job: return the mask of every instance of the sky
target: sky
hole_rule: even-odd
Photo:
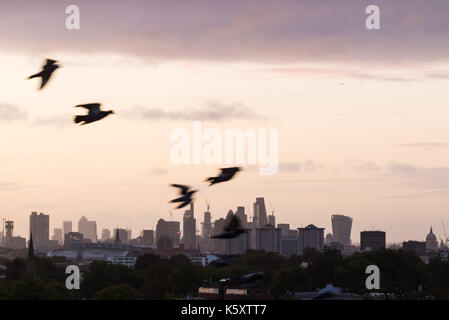
[[[431,225],[438,238],[444,236],[441,219],[449,226],[449,133],[447,129],[449,70],[449,4],[446,0],[344,1],[305,0],[301,1],[161,1],[23,1],[0,1],[0,80],[2,87],[0,98],[0,217],[15,220],[15,235],[27,236],[31,210],[50,214],[50,228],[62,228],[62,220],[73,220],[75,227],[82,215],[97,222],[98,237],[102,228],[132,227],[134,237],[143,229],[153,229],[160,218],[169,219],[172,208],[174,220],[182,221],[183,210],[177,210],[168,202],[177,195],[169,183],[189,184],[199,189],[195,202],[198,230],[208,200],[214,220],[226,216],[229,209],[245,206],[252,217],[252,205],[256,197],[265,197],[269,211],[274,211],[278,223],[290,223],[292,229],[314,223],[331,233],[331,214],[343,214],[353,217],[352,241],[360,242],[360,231],[377,229],[387,231],[387,242],[425,239]],[[262,175],[252,166],[247,166],[233,181],[209,187],[202,181],[225,165],[209,164],[173,164],[170,157],[172,131],[182,128],[192,133],[194,120],[201,121],[204,129],[277,129],[279,133],[279,168],[275,175]],[[84,112],[72,106],[101,101],[106,109],[117,112],[99,122],[80,127],[72,122],[73,116]],[[29,75],[38,72],[45,58],[57,59],[62,66],[43,90],[38,91],[38,79],[25,80]],[[380,9],[380,30],[367,30],[365,7],[375,3]],[[80,30],[67,30],[65,8],[76,4],[80,10]]]

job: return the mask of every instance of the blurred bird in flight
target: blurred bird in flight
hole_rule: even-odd
[[[89,104],[83,104],[75,106],[76,107],[80,107],[88,109],[89,111],[87,115],[79,115],[75,116],[74,121],[76,123],[81,123],[81,125],[83,125],[97,121],[102,119],[107,116],[111,114],[115,114],[113,110],[106,111],[102,111],[100,108],[101,104],[99,103],[93,103]]]
[[[41,79],[41,85],[39,89],[41,90],[47,83],[56,69],[60,67],[56,62],[58,61],[50,59],[46,59],[46,63],[43,67],[42,71],[39,72],[28,77],[28,79],[32,79],[38,77],[42,78]]]

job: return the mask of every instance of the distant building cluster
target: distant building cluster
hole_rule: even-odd
[[[345,256],[357,251],[378,250],[386,247],[386,232],[377,230],[360,232],[360,246],[353,245],[351,240],[352,218],[344,215],[331,215],[332,233],[325,234],[325,228],[310,224],[293,230],[288,223],[277,223],[273,210],[268,216],[264,197],[258,197],[253,204],[253,216],[251,217],[244,206],[238,206],[235,211],[229,210],[226,217],[213,220],[209,204],[203,215],[203,221],[200,227],[197,222],[194,203],[184,212],[182,223],[178,221],[159,219],[155,230],[141,230],[140,234],[133,239],[131,229],[119,228],[109,229],[103,228],[99,239],[96,221],[90,221],[83,215],[78,222],[78,230],[74,232],[72,221],[62,221],[62,228],[54,228],[50,240],[50,216],[43,213],[31,212],[29,219],[29,230],[33,237],[34,250],[49,256],[62,256],[78,262],[88,262],[94,260],[103,260],[132,266],[137,256],[146,252],[152,252],[165,257],[180,253],[190,256],[192,260],[204,265],[211,261],[218,255],[241,255],[250,249],[281,253],[283,256],[302,255],[305,248],[313,248],[320,251],[327,247],[341,251]],[[439,245],[431,226],[425,241],[404,241],[401,245],[389,248],[413,251],[425,261],[433,254],[447,253],[447,240]],[[14,221],[4,220],[0,238],[1,247],[15,249],[25,249],[27,245],[25,238],[14,235]],[[213,239],[212,235],[222,233],[233,215],[239,217],[242,227],[249,231],[231,239]]]

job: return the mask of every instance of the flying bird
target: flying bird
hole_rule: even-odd
[[[87,115],[79,115],[75,116],[74,121],[76,123],[80,123],[81,121],[81,125],[83,125],[100,120],[107,116],[111,114],[115,114],[113,110],[106,111],[102,111],[100,108],[101,104],[99,103],[93,103],[89,104],[85,104],[74,106],[77,107],[82,107],[88,109],[89,111]]]
[[[196,190],[191,190],[191,187],[183,185],[175,184],[171,184],[172,188],[173,187],[181,189],[179,191],[181,195],[181,197],[174,199],[170,201],[172,203],[181,202],[177,208],[178,209],[182,208],[190,204],[193,200],[193,195],[198,191]]]
[[[237,262],[238,262],[238,256],[234,255],[230,255],[226,256],[222,256],[210,262],[209,264],[214,266],[217,267],[221,267],[228,266]]]
[[[209,186],[219,183],[228,181],[232,179],[236,173],[242,170],[240,167],[230,167],[228,168],[222,168],[220,169],[221,173],[218,176],[214,177],[209,177],[204,181],[206,181],[210,182]]]
[[[41,90],[47,83],[56,69],[60,67],[56,62],[58,61],[50,59],[46,59],[46,63],[43,67],[42,71],[38,73],[32,75],[27,78],[30,79],[38,77],[41,77],[41,85],[39,89]]]
[[[234,214],[230,219],[229,224],[224,228],[224,232],[220,233],[221,234],[211,236],[211,238],[222,239],[231,239],[236,237],[243,233],[245,233],[250,230],[242,228],[239,218]]]
[[[254,272],[249,274],[248,274],[242,277],[239,281],[240,284],[251,282],[259,280],[261,280],[264,278],[265,274],[264,272]]]

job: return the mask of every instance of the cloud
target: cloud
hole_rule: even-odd
[[[324,165],[319,163],[317,163],[312,160],[308,160],[303,162],[298,161],[294,162],[280,162],[279,165],[279,169],[280,171],[289,172],[310,171],[309,172],[315,171],[324,167]]]
[[[43,126],[52,126],[60,128],[68,127],[67,126],[72,124],[72,121],[73,115],[67,114],[58,114],[60,115],[56,115],[45,117],[39,117],[34,119],[33,124]]]
[[[0,121],[5,122],[12,122],[21,120],[25,120],[27,117],[27,112],[23,110],[19,107],[15,105],[6,103],[2,104],[0,104]]]
[[[153,168],[148,172],[152,175],[158,176],[165,175],[169,173],[169,170],[165,168],[157,167]]]
[[[139,106],[134,106],[122,113],[129,118],[136,118],[148,120],[201,120],[220,121],[224,120],[247,119],[255,120],[256,119],[264,119],[267,117],[257,114],[252,110],[240,103],[236,103],[226,104],[218,102],[207,102],[203,107],[191,108],[186,108],[182,110],[170,111],[159,108],[150,108]]]
[[[182,0],[164,1],[156,0],[104,1],[76,0],[81,12],[81,29],[72,31],[64,29],[66,1],[41,0],[37,1],[23,0],[19,1],[3,1],[0,16],[0,49],[13,51],[22,50],[41,54],[70,52],[91,54],[118,53],[154,60],[178,60],[258,62],[345,62],[351,64],[370,62],[398,66],[404,64],[413,65],[417,62],[440,62],[449,60],[449,44],[447,40],[449,33],[449,2],[445,0],[377,0],[376,4],[381,8],[381,30],[367,30],[365,25],[367,1],[346,0],[343,7],[339,1],[315,0],[286,0],[281,2],[274,0],[259,1],[249,0],[232,1]]]
[[[0,182],[0,190],[4,190],[6,191],[13,190],[17,190],[22,188],[23,187],[19,184],[14,182]]]
[[[382,171],[382,167],[370,161],[354,160],[349,160],[345,161],[345,165],[358,172],[372,173],[376,173]]]
[[[426,150],[438,148],[445,148],[449,146],[449,144],[445,143],[433,142],[426,142],[422,143],[414,143],[402,144],[396,145],[396,147],[405,148],[420,148]]]
[[[390,173],[397,174],[411,173],[417,171],[418,168],[416,166],[408,164],[402,163],[391,161],[387,167],[387,169]]]

